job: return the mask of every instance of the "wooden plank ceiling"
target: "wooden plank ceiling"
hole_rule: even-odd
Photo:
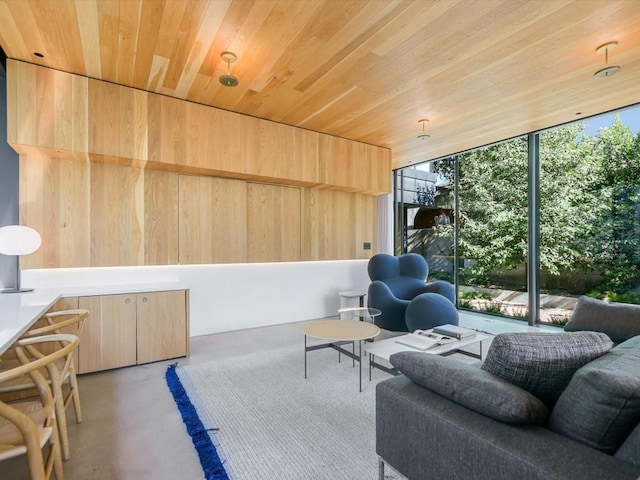
[[[636,0],[128,0],[0,0],[0,44],[8,57],[376,145],[392,148],[394,168],[435,158],[524,133],[640,102],[640,2]],[[596,46],[614,40],[620,43],[611,53],[608,63],[623,66],[618,76],[594,80],[593,73],[604,66],[604,56],[595,54]],[[228,49],[239,57],[230,70],[239,80],[238,88],[223,87],[217,78],[228,71],[219,54]],[[420,118],[427,118],[428,141],[418,140]]]

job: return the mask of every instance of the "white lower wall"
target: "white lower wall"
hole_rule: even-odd
[[[137,283],[179,282],[190,287],[190,335],[194,336],[334,316],[339,306],[338,292],[342,290],[359,290],[366,292],[370,282],[367,273],[368,260],[350,260],[342,261],[236,264],[153,266],[22,270],[22,286],[35,288],[89,285],[125,285]]]

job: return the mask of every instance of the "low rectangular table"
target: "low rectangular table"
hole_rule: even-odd
[[[389,362],[391,354],[407,351],[421,352],[436,355],[447,356],[458,353],[478,359],[482,359],[482,341],[490,338],[490,335],[478,333],[476,335],[425,350],[416,349],[396,342],[397,338],[398,339],[403,337],[399,336],[384,340],[371,343],[365,345],[365,353],[369,355],[369,380],[371,380],[371,373],[372,369],[376,368],[392,375],[397,375],[399,371],[376,362],[374,357],[379,357]],[[477,354],[463,350],[460,348],[480,342],[480,354]],[[431,333],[431,330],[426,331]]]

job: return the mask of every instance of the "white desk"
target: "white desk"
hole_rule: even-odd
[[[121,285],[99,285],[71,286],[56,288],[40,288],[31,292],[21,293],[0,293],[0,355],[4,352],[59,299],[65,297],[103,295],[126,293],[148,292],[172,290],[188,290],[188,286],[175,282],[169,283],[152,283]]]
[[[36,291],[24,293],[14,293],[0,294],[0,354],[4,352],[10,346],[61,297],[60,293],[49,289],[40,289]]]

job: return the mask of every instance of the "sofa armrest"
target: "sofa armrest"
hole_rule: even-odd
[[[530,480],[597,480],[608,478],[636,480],[640,472],[640,468],[561,436],[541,426],[514,426],[495,421],[448,400],[414,383],[403,375],[378,383],[376,391],[376,452],[386,462],[410,480],[429,478],[469,478],[489,480],[519,478]]]

